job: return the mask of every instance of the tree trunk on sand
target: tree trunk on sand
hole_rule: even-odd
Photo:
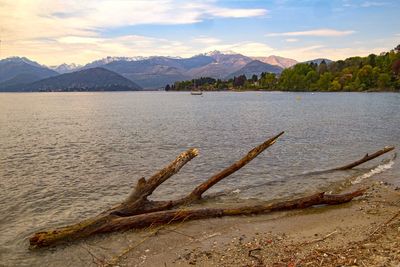
[[[122,217],[113,215],[107,216],[95,221],[85,221],[79,224],[65,227],[50,231],[36,233],[30,240],[31,246],[38,247],[45,247],[60,242],[72,241],[87,237],[95,234],[132,229],[138,229],[153,226],[173,223],[183,221],[211,218],[226,216],[233,216],[269,213],[275,211],[281,211],[307,208],[316,205],[335,205],[345,203],[350,201],[355,197],[360,196],[365,192],[365,188],[347,194],[335,195],[328,195],[323,192],[297,199],[269,204],[263,204],[230,208],[214,208],[192,209],[173,210],[161,211],[131,216]]]
[[[76,224],[55,229],[36,233],[30,239],[30,247],[44,247],[62,242],[75,240],[96,234],[129,229],[143,228],[149,226],[181,221],[226,216],[232,216],[265,213],[277,211],[306,208],[315,205],[335,205],[350,201],[355,197],[362,195],[365,190],[358,190],[348,194],[336,195],[328,195],[323,192],[297,199],[269,204],[263,204],[230,208],[178,209],[183,206],[187,206],[200,200],[204,192],[220,181],[243,167],[265,150],[276,142],[284,132],[281,132],[248,152],[243,158],[208,179],[183,198],[169,201],[153,201],[148,199],[155,189],[177,172],[188,162],[199,154],[197,149],[191,149],[182,153],[173,161],[148,179],[143,178],[139,179],[136,186],[124,202],[91,218],[87,219]],[[379,151],[354,163],[345,166],[355,166],[388,152],[393,149],[384,148],[383,153]]]

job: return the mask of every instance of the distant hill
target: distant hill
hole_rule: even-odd
[[[0,60],[0,88],[5,85],[9,85],[23,83],[30,83],[35,81],[53,76],[58,75],[58,73],[24,57],[13,57]]]
[[[236,71],[243,67],[247,64],[253,60],[249,57],[235,53],[225,53],[218,51],[213,51],[202,55],[211,58],[213,60],[209,64],[192,69],[188,71],[188,75],[194,78],[205,77],[210,77],[218,79],[223,79],[231,73]]]
[[[318,59],[309,60],[302,63],[314,63],[314,64],[316,63],[317,65],[321,64],[322,61],[325,61],[327,65],[328,64],[329,64],[334,61],[332,61],[332,60],[324,58],[316,58]]]
[[[185,80],[200,77],[207,76],[217,78],[222,78],[235,70],[239,69],[252,60],[249,58],[239,54],[224,54],[218,51],[210,53],[197,55],[189,58],[157,57],[151,57],[143,59],[133,60],[128,60],[124,59],[118,60],[113,60],[109,58],[108,63],[101,66],[105,68],[120,74],[125,77],[135,82],[144,88],[151,89],[163,88],[167,84],[171,84],[177,81]]]
[[[244,55],[229,51],[222,52],[216,50],[186,58],[163,56],[155,56],[145,57],[141,56],[129,57],[106,57],[89,63],[83,66],[72,64],[63,64],[56,66],[46,67],[28,59],[15,57],[6,59],[0,61],[0,90],[21,87],[43,79],[55,76],[61,74],[73,73],[84,70],[96,68],[103,68],[120,75],[146,90],[151,90],[164,88],[166,84],[172,84],[178,81],[189,80],[204,77],[209,77],[217,79],[223,79],[244,74],[247,76],[264,72],[280,73],[283,69],[291,67],[298,62],[292,59],[273,55],[265,57],[256,57],[252,58]],[[324,59],[316,59],[311,61],[319,63]],[[326,63],[332,61],[325,59]]]
[[[1,88],[2,91],[132,91],[141,90],[140,86],[116,73],[102,68],[93,68],[75,72],[63,74],[53,77],[48,78],[28,84],[22,86],[16,85],[5,88]]]
[[[1,92],[2,88],[6,88],[15,86],[19,86],[21,87],[27,84],[29,84],[35,81],[41,80],[41,78],[35,74],[29,73],[20,73],[22,74],[18,74],[12,78],[8,80],[4,81],[0,83],[0,90]]]
[[[185,69],[180,65],[178,60],[166,57],[155,57],[147,59],[132,61],[121,60],[110,62],[102,67],[112,71],[113,71],[135,82],[143,88],[148,88],[155,89],[163,87],[168,83],[172,83],[175,81],[189,78],[185,74]]]
[[[280,57],[281,56],[270,55],[272,56],[264,57],[251,57],[255,60],[258,60],[265,63],[278,66],[282,68],[288,68],[298,63],[296,60],[288,58]]]
[[[235,53],[225,53],[218,51],[211,52],[197,55],[189,58],[167,57],[162,56],[144,57],[109,57],[92,62],[82,67],[82,69],[90,68],[95,66],[99,66],[115,72],[133,81],[145,89],[157,89],[162,88],[167,84],[171,84],[177,81],[185,80],[200,77],[212,77],[221,79],[244,66],[253,60],[251,58]]]
[[[258,60],[253,60],[237,71],[230,74],[226,77],[227,79],[232,78],[236,75],[236,77],[243,74],[248,78],[249,78],[254,74],[258,76],[263,72],[274,73],[281,73],[283,69],[281,67],[265,63]]]

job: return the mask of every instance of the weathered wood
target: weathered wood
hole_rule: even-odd
[[[274,144],[280,136],[284,134],[284,132],[282,132],[277,135],[269,139],[263,143],[249,151],[244,157],[230,166],[226,168],[220,172],[214,175],[194,189],[190,194],[193,199],[197,199],[201,198],[202,194],[214,185],[226,177],[230,175],[240,169],[247,164],[261,153],[267,148]]]
[[[309,173],[302,174],[302,176],[311,175],[315,175],[319,174],[328,173],[336,171],[340,171],[349,170],[364,163],[374,159],[395,149],[395,147],[393,146],[387,146],[377,151],[372,154],[371,155],[367,154],[362,158],[349,164],[347,164],[343,166],[325,170],[319,171],[307,172]]]
[[[121,216],[127,216],[147,213],[165,210],[180,207],[178,206],[188,205],[201,199],[203,193],[218,182],[232,174],[246,165],[252,160],[269,147],[273,145],[284,132],[282,132],[262,143],[251,150],[241,159],[208,179],[197,187],[188,195],[180,199],[168,201],[150,201],[145,198],[138,198],[138,194],[136,189],[125,203],[113,209],[112,213]],[[138,182],[138,187],[142,187]]]
[[[195,147],[180,154],[175,160],[158,172],[152,176],[147,180],[144,178],[139,179],[137,185],[129,196],[125,202],[130,202],[135,201],[139,199],[145,198],[152,194],[155,189],[169,178],[178,172],[185,164],[198,155],[198,151]]]
[[[247,164],[266,149],[275,143],[283,133],[283,131],[253,149],[244,157],[227,168],[214,175],[194,189],[190,194],[180,199],[168,201],[154,201],[148,200],[148,196],[152,194],[154,190],[174,174],[178,172],[183,166],[198,154],[197,149],[191,149],[183,153],[167,166],[148,179],[141,178],[127,199],[122,203],[93,217],[76,224],[34,234],[30,241],[31,247],[40,247],[52,245],[64,241],[71,241],[95,234],[127,229],[148,227],[148,226],[186,220],[251,214],[264,213],[275,211],[306,208],[315,205],[335,205],[350,201],[355,197],[363,194],[364,190],[359,190],[348,194],[336,195],[329,195],[321,193],[298,199],[269,204],[219,209],[191,209],[179,210],[175,208],[191,204],[201,199],[204,192],[223,179],[227,177]],[[341,170],[351,168],[391,151],[394,147],[387,147],[371,155],[366,156],[362,159],[342,167],[331,170]]]
[[[194,202],[200,198],[201,194],[216,183],[244,166],[267,148],[275,143],[276,141],[283,133],[283,132],[270,139],[253,149],[243,158],[228,168],[218,174],[213,176],[202,185],[201,190],[196,189],[193,191],[202,193],[188,194],[188,197],[171,201],[152,201],[147,198],[156,188],[181,169],[185,164],[198,155],[198,149],[191,149],[181,154],[172,162],[147,180],[144,178],[139,179],[136,186],[126,200],[122,203],[94,217],[75,224],[50,231],[35,234],[31,239],[31,245],[40,247],[40,244],[50,244],[65,240],[72,240],[92,235],[106,228],[118,218],[130,218],[140,214],[151,214],[157,212],[174,208]]]
[[[228,216],[234,216],[256,214],[263,214],[276,211],[281,211],[297,209],[302,209],[317,205],[336,205],[351,201],[355,197],[360,196],[366,191],[363,189],[346,194],[336,195],[328,195],[323,192],[300,198],[281,202],[229,208],[214,208],[192,209],[172,210],[162,211],[125,217],[111,216],[104,218],[91,227],[85,227],[85,222],[76,225],[43,232],[39,232],[29,239],[31,247],[43,247],[52,245],[59,242],[72,241],[95,234],[132,229],[138,229],[153,226],[183,221]]]
[[[393,146],[387,146],[380,150],[379,150],[372,154],[371,155],[367,154],[362,158],[361,159],[346,165],[332,169],[331,170],[331,171],[342,170],[348,170],[353,168],[366,162],[376,158],[380,156],[393,150],[394,150],[395,147]]]
[[[157,207],[162,206],[165,204],[164,202],[150,201],[147,197],[152,194],[155,189],[173,175],[177,173],[185,164],[198,155],[198,150],[194,148],[180,154],[175,160],[152,176],[147,180],[144,178],[139,179],[136,186],[125,201],[119,205],[105,212],[106,214],[109,213],[117,215],[122,215],[126,216],[133,215],[150,212],[157,210]]]

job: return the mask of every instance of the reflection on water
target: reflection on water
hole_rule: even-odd
[[[0,230],[0,265],[38,265],[44,262],[50,265],[65,265],[79,263],[79,245],[32,253],[27,250],[27,238],[31,233],[41,229],[74,222],[97,212],[123,199],[138,178],[148,176],[173,159],[181,152],[191,147],[199,147],[200,155],[185,166],[180,172],[157,189],[152,197],[160,199],[172,198],[189,192],[194,186],[239,158],[254,146],[283,130],[287,131],[279,141],[244,168],[215,186],[210,193],[235,191],[231,198],[241,202],[251,198],[269,200],[321,189],[349,177],[361,177],[379,164],[379,159],[353,171],[314,175],[297,175],[304,173],[338,166],[388,145],[399,146],[400,140],[400,95],[387,93],[380,94],[376,93],[264,93],[260,92],[238,93],[205,93],[202,97],[192,96],[188,93],[168,93],[123,92],[117,93],[48,93],[0,94]],[[400,171],[399,163],[395,159],[393,164],[379,173],[379,178],[395,183]],[[120,238],[116,235],[103,237],[94,240]],[[61,260],[69,257],[68,264]]]

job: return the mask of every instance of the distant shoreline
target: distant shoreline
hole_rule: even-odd
[[[204,93],[215,93],[213,92],[237,93],[256,92],[263,93],[271,93],[275,92],[286,93],[284,92],[291,93],[400,93],[400,91],[392,90],[376,90],[354,91],[298,91],[276,90],[214,90],[210,91],[201,91]],[[190,93],[190,90],[172,90],[168,91],[160,90],[132,90],[130,91],[126,90],[122,90],[102,91],[97,91],[0,91],[0,93],[17,93],[15,94],[24,93],[103,93],[136,92],[134,93],[149,92],[172,93]]]

